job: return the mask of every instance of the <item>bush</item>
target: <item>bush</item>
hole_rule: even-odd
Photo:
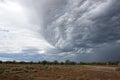
[[[1,74],[5,71],[5,67],[0,67],[0,74]]]
[[[34,67],[28,66],[24,66],[24,69],[29,70],[34,70]]]
[[[48,69],[50,67],[47,65],[45,65],[45,69]]]
[[[25,69],[22,67],[14,67],[13,69],[12,67],[12,71],[21,71]]]
[[[15,67],[10,70],[15,71],[19,71],[30,70],[34,70],[34,67],[28,66],[22,66],[20,67]]]
[[[115,69],[117,70],[115,71],[120,71],[120,67]]]

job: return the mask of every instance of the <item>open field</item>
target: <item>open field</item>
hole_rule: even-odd
[[[119,70],[120,71],[118,67],[114,66],[98,66],[82,65],[54,65],[48,66],[48,65],[32,64],[1,64],[0,67],[0,80],[120,80],[120,74]]]

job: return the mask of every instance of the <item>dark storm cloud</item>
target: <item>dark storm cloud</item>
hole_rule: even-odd
[[[120,3],[118,2],[117,4],[117,1],[113,1],[113,4],[112,2],[110,6],[109,4],[109,6],[105,11],[103,14],[97,15],[94,19],[93,17],[93,21],[96,23],[94,25],[97,29],[95,32],[96,35],[94,37],[92,41],[94,43],[102,43],[106,42],[115,41],[120,39],[120,16],[119,12],[120,14],[119,6],[120,8]]]
[[[94,54],[89,54],[91,55],[102,55],[106,54],[111,56],[113,55],[107,52],[111,50],[111,48],[110,47],[102,46],[100,45],[106,44],[110,46],[113,46],[117,44],[116,41],[118,41],[120,38],[120,12],[119,8],[120,6],[120,2],[116,0],[95,0],[91,1],[87,0],[86,1],[80,0],[70,0],[66,2],[63,1],[62,6],[54,6],[54,8],[48,8],[48,12],[50,9],[50,13],[52,14],[46,15],[45,13],[45,17],[46,16],[44,21],[45,25],[43,28],[45,38],[53,45],[65,53],[69,55],[73,53],[77,55],[78,54],[80,54],[81,57],[81,53],[96,53]],[[119,48],[119,46],[115,47],[117,48],[113,48],[112,50]],[[104,53],[99,54],[99,52],[101,52],[103,51]],[[102,50],[104,49],[100,49],[104,47],[106,49]],[[106,52],[106,53],[104,52],[105,50]],[[93,56],[94,59],[95,56]],[[114,56],[114,53],[113,54]]]
[[[68,46],[69,43],[69,47],[73,47],[78,45],[78,47],[80,46],[84,46],[91,42],[94,43],[102,43],[106,42],[111,41],[117,38],[119,39],[119,3],[116,4],[116,1],[108,1],[102,0],[97,2],[97,0],[91,1],[84,1],[83,4],[80,5],[75,2],[79,2],[77,1],[71,1],[73,0],[69,1],[64,5],[64,9],[62,10],[57,7],[54,6],[55,9],[56,7],[56,11],[58,8],[58,11],[54,12],[54,10],[51,10],[52,15],[54,15],[55,16],[47,15],[46,19],[51,21],[51,23],[47,23],[45,22],[47,21],[43,22],[47,24],[42,28],[47,32],[43,33],[46,34],[49,40],[50,41],[55,45],[58,47],[62,46],[62,44],[64,44],[63,46]],[[55,15],[59,15],[59,17],[57,18],[55,18],[57,16]],[[62,15],[59,14],[59,10],[60,11]],[[56,20],[51,20],[54,18]],[[80,44],[83,42],[85,44]],[[112,5],[116,5],[117,6],[112,6]],[[61,9],[63,6],[62,4]],[[80,4],[82,2],[81,0]],[[53,8],[49,8],[52,9],[54,9]],[[114,18],[116,17],[117,19]],[[95,5],[96,4],[98,5]]]
[[[36,48],[23,49],[22,52],[25,53],[34,53],[29,55],[31,55],[35,57],[35,55],[40,56],[42,56],[41,59],[46,59],[50,60],[61,59],[63,60],[68,59],[79,61],[98,61],[115,60],[119,60],[120,56],[119,52],[120,44],[120,8],[120,1],[116,0],[19,0],[18,2],[22,3],[21,4],[27,11],[28,16],[31,23],[35,24],[41,28],[36,32],[38,33],[52,46],[55,48],[48,48],[44,50],[44,55],[43,53],[39,53],[40,51]]]

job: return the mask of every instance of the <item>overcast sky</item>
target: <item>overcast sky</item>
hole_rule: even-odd
[[[77,61],[116,61],[120,60],[120,1],[118,0],[0,0],[0,60],[15,60],[19,61],[23,60],[28,61],[51,60],[58,60],[63,61],[67,59]]]

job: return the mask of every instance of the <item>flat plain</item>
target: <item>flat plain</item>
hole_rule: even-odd
[[[86,65],[49,65],[33,64],[0,64],[0,80],[120,80],[120,72],[119,67],[115,66],[104,66],[102,65],[103,66],[98,65],[100,66]]]

